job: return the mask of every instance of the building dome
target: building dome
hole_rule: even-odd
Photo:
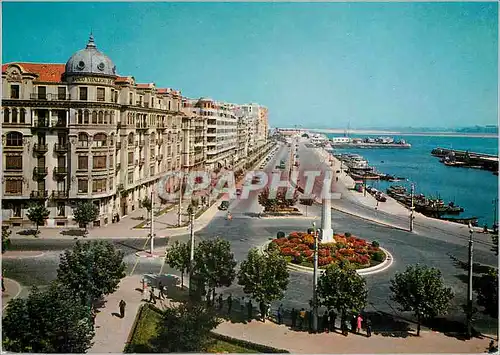
[[[65,71],[66,75],[87,75],[91,74],[93,75],[116,76],[116,67],[109,57],[100,52],[95,45],[93,36],[91,34],[87,45],[85,49],[80,50],[73,54],[66,64]]]

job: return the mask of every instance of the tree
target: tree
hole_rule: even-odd
[[[2,254],[9,248],[10,244],[10,239],[11,231],[9,227],[7,226],[2,226]]]
[[[278,253],[272,249],[264,253],[259,252],[258,249],[253,248],[249,252],[246,260],[241,263],[238,275],[238,284],[243,286],[243,290],[246,294],[250,294],[252,298],[267,305],[274,301],[282,299],[289,283],[289,273],[287,269],[287,261]]]
[[[36,226],[36,234],[38,234],[39,230],[39,226],[44,224],[46,219],[49,217],[50,213],[46,207],[43,205],[38,203],[31,206],[30,206],[27,212],[27,216],[29,220],[33,222]]]
[[[236,276],[235,268],[236,262],[230,248],[230,243],[218,237],[216,239],[201,241],[195,249],[195,253],[193,269],[193,276],[197,283],[197,287],[202,286],[201,292],[208,286],[208,295],[212,294],[212,302],[215,296],[215,289],[218,287],[229,287],[234,280]]]
[[[498,255],[499,250],[498,243],[498,231],[494,231],[491,238],[492,238],[493,245],[491,249],[495,254],[497,257]]]
[[[488,314],[491,318],[498,318],[498,271],[490,267],[489,272],[484,274],[477,280],[477,284],[474,287],[478,295],[477,300],[477,305],[484,307],[484,313]]]
[[[66,285],[70,289],[85,303],[92,303],[104,295],[112,293],[116,290],[120,281],[125,275],[125,271],[126,267],[123,261],[123,252],[115,249],[111,243],[104,241],[91,241],[83,243],[78,241],[72,250],[66,250],[61,257],[57,274],[57,279],[61,284]]]
[[[399,304],[401,311],[409,311],[413,312],[417,319],[417,336],[420,335],[421,320],[434,318],[439,315],[445,314],[453,297],[453,293],[451,288],[445,286],[440,271],[435,268],[417,264],[418,265],[409,265],[403,273],[396,273],[395,277],[391,280],[391,284],[390,288],[393,293],[391,299]]]
[[[319,278],[317,288],[317,292],[319,303],[329,309],[335,309],[342,315],[342,323],[346,318],[349,312],[358,313],[362,311],[366,305],[367,297],[366,281],[352,268],[345,266],[341,268],[335,264],[330,264]]]
[[[46,291],[40,291],[35,287],[26,299],[14,299],[8,303],[2,323],[3,341],[4,349],[10,352],[55,353],[84,353],[91,347],[94,334],[93,320],[89,309],[73,296],[73,292],[62,285],[53,282]]]
[[[146,208],[148,217],[149,217],[152,209],[152,202],[151,200],[147,195],[142,202],[142,207]]]
[[[157,327],[157,336],[151,343],[156,352],[165,353],[204,353],[211,340],[210,332],[220,323],[213,311],[200,303],[188,303],[170,307],[165,309],[161,320]]]
[[[186,243],[181,243],[177,241],[169,248],[167,253],[165,262],[171,267],[181,272],[181,288],[184,284],[183,280],[184,274],[188,270],[190,261],[190,246]]]
[[[274,212],[294,206],[297,202],[298,196],[297,190],[295,190],[291,198],[288,198],[287,193],[287,189],[283,187],[277,189],[276,193],[274,198],[270,198],[271,190],[267,187],[262,190],[258,197],[259,204],[264,207],[264,211],[270,211]]]
[[[90,201],[86,201],[78,204],[74,210],[74,214],[73,219],[80,225],[84,224],[85,232],[87,232],[87,227],[88,223],[92,222],[97,219],[99,212],[98,207]]]

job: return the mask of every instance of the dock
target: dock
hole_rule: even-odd
[[[494,172],[498,172],[499,166],[499,160],[498,156],[489,154],[442,148],[438,147],[433,149],[430,153],[434,156],[441,158],[441,162],[448,166],[455,167],[475,168]]]

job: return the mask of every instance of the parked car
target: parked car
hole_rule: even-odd
[[[219,210],[224,211],[228,210],[229,206],[229,201],[222,201],[218,208]]]

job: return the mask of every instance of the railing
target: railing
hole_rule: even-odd
[[[144,122],[136,122],[136,129],[148,129],[148,125]]]
[[[52,198],[57,199],[63,198],[67,198],[68,196],[68,192],[66,191],[61,191],[53,190],[52,193]]]
[[[30,95],[30,99],[35,100],[59,101],[64,101],[71,100],[71,95],[67,94],[62,95],[64,94],[43,93],[31,93]]]
[[[44,175],[48,174],[48,168],[46,167],[35,167],[33,171],[34,174],[37,175]]]
[[[48,151],[48,145],[46,144],[41,144],[35,143],[33,149],[36,152],[40,152],[44,153]]]
[[[49,120],[47,119],[36,119],[35,121],[34,119],[33,126],[35,128],[49,128]]]
[[[48,195],[48,191],[46,190],[32,190],[30,196],[32,198],[47,198]]]
[[[67,171],[67,167],[54,167],[53,172],[55,175],[66,174],[67,174],[68,170]]]
[[[64,143],[60,144],[55,144],[54,149],[55,152],[64,153],[66,153],[68,149],[68,143]]]

